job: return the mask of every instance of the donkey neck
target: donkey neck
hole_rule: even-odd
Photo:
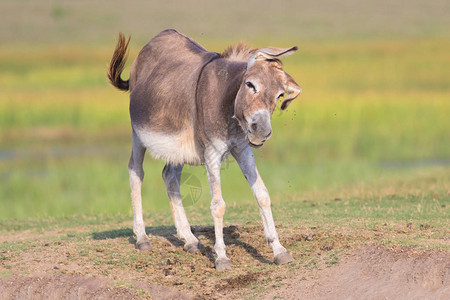
[[[243,78],[246,71],[246,62],[235,61],[224,58],[219,58],[213,62],[211,68],[214,68],[215,75],[217,82],[218,90],[224,91],[222,92],[218,100],[222,104],[227,103],[231,101],[234,106],[234,101],[237,93],[242,83]]]
[[[198,99],[201,106],[201,112],[198,116],[199,122],[199,127],[203,142],[202,144],[206,144],[212,140],[217,139],[228,139],[231,129],[236,127],[237,123],[232,117],[234,112],[234,104],[237,93],[241,85],[246,69],[246,62],[241,62],[231,61],[224,58],[218,58],[209,63],[204,69],[199,80],[198,89]],[[240,128],[233,129],[234,135],[237,134]]]

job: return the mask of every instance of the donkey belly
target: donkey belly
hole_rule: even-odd
[[[203,162],[202,155],[200,155],[200,146],[196,143],[193,131],[188,129],[174,133],[164,133],[164,132],[145,129],[133,128],[142,143],[150,152],[153,157],[157,159],[162,159],[173,164],[181,164],[198,165]]]

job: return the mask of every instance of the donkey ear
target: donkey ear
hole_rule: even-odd
[[[286,95],[284,100],[281,105],[281,109],[284,110],[288,107],[291,102],[300,94],[302,90],[298,84],[295,81],[289,74],[285,73],[286,75],[287,80],[286,85]]]
[[[287,48],[279,48],[271,47],[263,48],[258,50],[250,57],[248,61],[247,70],[251,68],[256,61],[286,57],[293,54],[294,52],[298,50],[298,46],[293,46],[295,47]]]

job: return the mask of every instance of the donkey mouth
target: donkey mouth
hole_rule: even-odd
[[[261,144],[258,144],[260,145],[252,143],[246,135],[246,141],[251,147],[256,149],[262,147],[264,143],[263,141]]]

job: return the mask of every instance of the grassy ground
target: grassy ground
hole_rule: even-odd
[[[289,279],[301,272],[302,280],[315,279],[319,271],[337,265],[346,250],[368,244],[394,247],[403,246],[397,250],[418,253],[431,249],[449,250],[449,171],[433,169],[418,173],[377,180],[373,182],[335,189],[327,189],[275,198],[273,204],[274,214],[281,241],[296,260],[290,265],[278,266],[271,263],[272,255],[270,248],[266,246],[263,231],[255,205],[235,204],[228,206],[224,229],[228,255],[232,261],[233,270],[225,273],[214,272],[214,230],[209,221],[208,205],[201,204],[187,208],[195,236],[199,238],[203,246],[201,253],[189,254],[182,251],[182,242],[175,237],[176,232],[168,211],[156,214],[149,213],[145,215],[154,250],[150,252],[142,253],[134,249],[134,241],[129,215],[77,216],[17,221],[1,221],[0,250],[0,280],[23,276],[84,276],[100,278],[110,283],[112,287],[124,288],[140,297],[146,297],[153,293],[152,289],[143,288],[143,283],[158,284],[175,288],[198,298],[250,298],[259,297],[276,288],[284,286]]]

